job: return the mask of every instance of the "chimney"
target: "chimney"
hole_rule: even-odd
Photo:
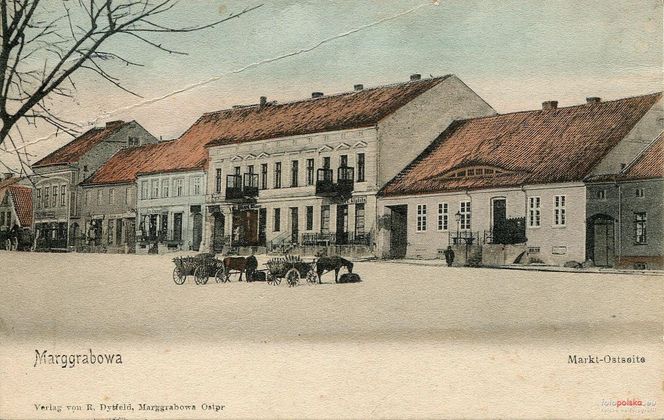
[[[410,77],[410,81],[414,81],[421,80],[421,74],[411,74]]]
[[[266,106],[267,102],[267,97],[265,96],[261,96],[260,99],[260,106],[261,108]]]
[[[324,93],[322,92],[312,92],[311,97],[314,98],[319,98],[324,96]]]
[[[601,98],[599,97],[588,97],[586,98],[587,104],[592,104],[599,103],[601,102]]]
[[[363,84],[355,84],[354,86],[354,90],[356,91],[360,91],[364,89],[364,88]]]
[[[558,105],[558,101],[554,101],[552,100],[550,101],[544,101],[542,104],[542,110],[553,110],[557,109]]]
[[[114,121],[108,121],[106,124],[106,128],[115,128],[120,126],[124,124],[124,121],[122,120],[116,120]]]

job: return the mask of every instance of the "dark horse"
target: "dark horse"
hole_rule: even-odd
[[[258,266],[257,260],[254,255],[247,257],[225,257],[223,260],[223,264],[226,270],[227,275],[230,270],[236,270],[240,272],[239,281],[242,281],[242,274],[245,273],[245,280],[250,281],[253,277],[253,275],[256,270]]]
[[[325,256],[319,258],[316,262],[316,269],[319,281],[320,284],[321,280],[321,276],[326,273],[334,270],[335,274],[335,283],[339,282],[338,281],[338,275],[341,267],[345,267],[349,273],[352,273],[353,267],[353,263],[347,259],[337,256]]]

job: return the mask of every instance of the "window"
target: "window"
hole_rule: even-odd
[[[248,165],[247,170],[248,173],[250,174],[254,174],[254,165]]]
[[[314,218],[313,211],[313,206],[307,206],[306,209],[306,230],[310,231],[313,230],[313,216]]]
[[[444,231],[448,230],[449,220],[449,210],[448,203],[438,203],[438,214],[437,227],[439,231]]]
[[[53,186],[52,189],[52,200],[51,207],[57,207],[58,203],[57,197],[58,195],[58,186]]]
[[[330,157],[328,156],[323,158],[323,168],[326,169],[330,169],[331,163]]]
[[[277,162],[275,163],[274,176],[274,188],[281,188],[281,162]]]
[[[139,146],[139,141],[138,137],[128,137],[128,146],[130,147]]]
[[[268,188],[268,163],[263,163],[265,164],[261,164],[261,189],[263,189],[263,190]]]
[[[299,169],[299,161],[295,160],[293,162],[292,160],[291,177],[291,187],[297,187],[298,185]]]
[[[634,214],[635,239],[635,243],[640,244],[647,244],[647,231],[646,227],[647,221],[647,214],[644,212],[638,212]]]
[[[103,189],[102,191],[101,189],[97,191],[97,201],[96,199],[97,205],[102,205],[103,195]]]
[[[330,208],[329,204],[321,207],[321,233],[329,233],[330,229]]]
[[[566,226],[566,196],[561,195],[559,196],[554,196],[554,226]]]
[[[636,197],[641,198],[643,198],[645,196],[643,188],[636,188],[635,193]]]
[[[148,199],[149,197],[149,192],[148,181],[141,181],[141,199],[144,200]]]
[[[200,176],[196,176],[192,178],[192,189],[193,191],[192,195],[200,195],[201,193],[201,178]]]
[[[237,176],[241,175],[241,167],[239,166],[235,166],[234,169],[234,174]]]
[[[605,200],[606,198],[606,190],[599,190],[597,191],[596,192],[596,198],[599,200]]]
[[[168,178],[161,180],[161,197],[164,198],[168,198],[169,196],[169,187],[170,181]]]
[[[176,197],[180,197],[184,195],[184,179],[182,178],[178,178],[174,180],[174,192]]]
[[[115,196],[115,191],[112,187],[109,191],[109,199],[108,201],[110,205],[114,204]]]
[[[84,200],[85,204],[86,205],[90,204],[92,201],[91,191],[89,190],[87,191],[86,191]]]
[[[314,185],[314,167],[315,163],[314,159],[307,159],[306,176],[306,185],[311,186],[309,185]]]
[[[7,225],[7,226],[11,223],[6,223],[5,220],[5,214],[7,214],[3,211],[4,212],[0,212],[0,226],[4,226]]]
[[[41,188],[37,188],[39,189],[36,189],[36,194],[37,208],[41,208],[42,204],[42,200],[41,202],[42,197],[41,192],[42,192]]]
[[[132,188],[128,187],[126,188],[125,189],[125,199],[124,203],[126,204],[130,204],[131,200],[131,189]]]
[[[418,232],[422,232],[426,231],[427,227],[427,206],[424,204],[418,204],[417,207],[417,220],[416,231]]]
[[[49,194],[50,189],[49,187],[45,187],[44,190],[44,195],[43,200],[44,208],[48,208],[50,203],[50,199]]]
[[[60,190],[60,206],[63,206],[63,208],[66,204],[66,185],[61,185]]]
[[[83,170],[85,172],[89,171],[88,170],[88,165],[84,165]]]
[[[222,171],[221,167],[216,169],[215,180],[215,192],[217,193],[221,193],[222,189]]]
[[[348,156],[346,155],[340,155],[340,167],[347,167],[348,165]]]
[[[356,236],[360,236],[364,235],[365,231],[365,203],[359,203],[355,205],[355,232]]]
[[[363,153],[358,153],[357,156],[357,181],[360,182],[364,182],[365,180],[365,154]]]
[[[273,231],[275,232],[279,232],[280,230],[280,218],[281,220],[280,213],[280,208],[276,208],[274,209],[273,218]]]
[[[541,224],[541,197],[528,197],[528,221],[529,227],[539,227]]]
[[[459,226],[461,230],[471,230],[471,201],[464,201],[460,202],[460,206],[459,211],[460,215]]]
[[[151,198],[154,199],[158,198],[159,196],[159,180],[155,179],[154,178],[151,182]]]

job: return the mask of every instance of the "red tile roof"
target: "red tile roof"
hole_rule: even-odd
[[[409,82],[280,104],[269,103],[262,107],[258,105],[230,109],[204,114],[178,139],[159,149],[147,149],[150,157],[140,157],[141,151],[118,153],[89,178],[86,184],[132,183],[137,175],[204,169],[207,164],[208,153],[205,146],[244,142],[278,137],[369,126],[373,125],[411,100],[445,80],[448,76],[441,77]]]
[[[622,174],[621,178],[626,179],[639,179],[664,178],[664,131],[630,164],[626,167]]]
[[[387,196],[418,194],[488,188],[516,186],[530,184],[581,181],[603,157],[625,137],[633,127],[662,96],[661,92],[642,96],[555,109],[527,111],[459,121],[455,122],[434,141],[423,153],[381,190],[381,194]],[[455,178],[448,175],[452,172],[475,166],[489,167],[503,171],[500,175]]]
[[[13,201],[15,211],[22,227],[31,227],[32,223],[33,206],[32,203],[32,192],[31,188],[17,185],[11,185],[8,189]]]
[[[48,166],[52,165],[69,164],[75,163],[95,146],[103,141],[129,123],[116,123],[103,128],[94,128],[86,132],[80,136],[46,156],[32,165],[34,167]]]
[[[136,147],[122,149],[115,154],[103,165],[89,177],[80,184],[85,185],[95,185],[118,184],[133,183],[136,179],[138,173],[145,172],[146,168],[152,168],[157,160],[159,162],[164,154],[164,150],[172,146],[173,141],[168,141]]]
[[[410,101],[445,80],[450,75],[446,76],[396,84],[280,104],[269,103],[262,107],[257,105],[224,110],[205,114],[182,138],[201,137],[210,146],[251,141],[288,136],[372,126]]]

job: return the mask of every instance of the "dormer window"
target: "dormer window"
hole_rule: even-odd
[[[482,167],[469,167],[462,169],[453,170],[442,176],[448,178],[460,178],[473,177],[492,176],[508,172],[500,168],[480,166]]]
[[[134,147],[139,146],[140,142],[138,137],[128,137],[128,147]]]

